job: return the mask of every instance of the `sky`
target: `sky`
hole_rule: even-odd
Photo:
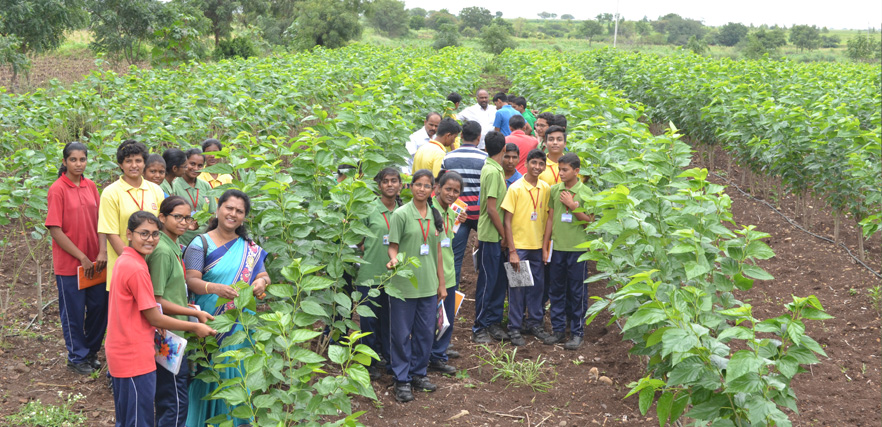
[[[786,26],[807,24],[832,29],[863,29],[882,26],[882,0],[801,1],[797,0],[739,0],[728,2],[708,0],[618,0],[619,14],[627,20],[638,20],[646,16],[652,20],[669,13],[677,13],[685,18],[696,19],[709,26],[720,26],[730,22],[738,22],[748,25],[776,24]],[[457,14],[465,7],[478,6],[488,9],[493,13],[500,10],[505,18],[513,19],[520,17],[538,20],[537,14],[544,11],[560,15],[571,14],[578,20],[592,19],[599,13],[616,13],[617,0],[596,1],[590,0],[486,0],[480,1],[458,0],[446,0],[442,2],[429,0],[404,0],[407,8],[421,7],[427,10],[446,8],[452,13]]]

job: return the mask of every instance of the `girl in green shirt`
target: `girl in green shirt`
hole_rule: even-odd
[[[390,226],[387,268],[392,269],[397,265],[399,250],[405,258],[416,257],[420,260],[420,267],[406,266],[413,274],[417,282],[416,287],[406,278],[397,276],[392,279],[391,285],[403,299],[390,298],[390,335],[391,341],[390,354],[391,369],[396,380],[394,394],[399,403],[413,400],[413,390],[434,392],[437,388],[426,376],[435,328],[437,302],[439,297],[443,299],[447,296],[440,244],[443,228],[441,214],[431,206],[429,201],[434,184],[432,171],[421,169],[414,173],[411,188],[413,196],[412,201],[399,208],[393,213]]]
[[[198,178],[204,166],[205,158],[200,148],[186,150],[185,155],[187,160],[185,173],[174,181],[172,189],[173,194],[181,196],[189,203],[192,210],[190,216],[194,216],[207,205],[209,213],[215,213],[217,206],[211,187],[206,181]],[[178,239],[180,244],[187,246],[194,237],[205,232],[206,224],[199,224],[194,220],[187,231]]]

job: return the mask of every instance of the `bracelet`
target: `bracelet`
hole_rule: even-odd
[[[208,287],[210,283],[206,281],[205,284],[205,292],[203,293],[207,294],[209,293],[208,288]]]

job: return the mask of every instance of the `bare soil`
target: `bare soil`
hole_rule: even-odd
[[[0,86],[5,86],[8,91],[11,87],[16,93],[26,92],[36,88],[48,87],[52,79],[58,80],[63,86],[78,81],[98,68],[95,63],[96,58],[88,49],[76,52],[68,56],[43,55],[32,58],[30,71],[28,76],[19,74],[16,84],[12,87],[12,70],[9,66],[0,67]],[[112,70],[119,74],[126,74],[129,69],[128,63],[115,63],[107,62],[102,68]],[[140,68],[149,68],[149,63],[140,63],[135,65]]]

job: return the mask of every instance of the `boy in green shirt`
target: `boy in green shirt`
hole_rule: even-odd
[[[587,249],[576,247],[587,240],[585,232],[586,223],[593,221],[593,216],[577,210],[581,207],[583,201],[592,191],[580,181],[580,159],[575,153],[567,153],[559,159],[560,182],[552,187],[549,200],[548,218],[543,241],[543,260],[547,260],[551,251],[551,261],[547,263],[550,270],[549,297],[551,303],[549,314],[552,325],[552,334],[543,341],[547,346],[564,341],[566,327],[569,322],[571,338],[563,347],[568,350],[576,350],[582,345],[584,330],[583,319],[587,309],[587,295],[585,281],[587,277],[587,266],[585,261],[579,261],[580,257]]]

